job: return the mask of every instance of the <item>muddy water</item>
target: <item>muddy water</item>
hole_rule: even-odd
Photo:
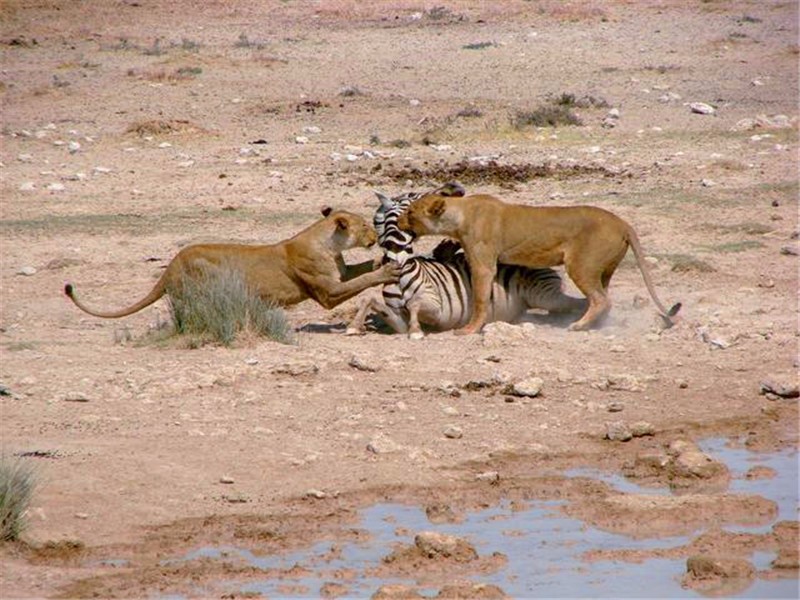
[[[508,557],[507,564],[495,572],[470,575],[472,582],[494,584],[513,597],[698,597],[697,592],[682,588],[679,581],[685,572],[685,559],[652,559],[634,563],[612,560],[586,561],[581,558],[586,551],[601,548],[605,550],[672,548],[686,544],[702,530],[683,536],[654,539],[635,539],[594,528],[576,519],[565,517],[555,501],[531,501],[524,507],[503,502],[496,506],[468,514],[458,523],[432,524],[422,508],[395,504],[378,504],[363,510],[359,527],[370,534],[364,542],[320,543],[302,551],[279,556],[258,557],[246,550],[231,547],[203,548],[184,556],[183,561],[201,558],[241,560],[259,569],[277,569],[287,572],[279,579],[242,582],[230,581],[218,587],[232,593],[256,593],[271,597],[319,597],[326,582],[335,582],[346,587],[348,597],[369,597],[382,585],[398,583],[414,586],[424,595],[435,596],[439,589],[420,586],[412,579],[375,578],[374,571],[397,544],[413,544],[414,535],[420,531],[435,531],[468,538],[482,557],[498,552]],[[701,444],[704,451],[727,464],[732,474],[730,493],[760,494],[778,504],[778,520],[798,520],[798,456],[795,448],[768,454],[759,454],[731,446],[721,439],[711,439]],[[798,579],[757,579],[749,587],[734,596],[757,598],[798,598]],[[575,469],[566,475],[603,479],[623,492],[653,494],[653,488],[642,489],[621,477]],[[776,554],[758,551],[749,558],[758,571],[768,569]],[[768,466],[778,474],[772,479],[747,479],[746,474],[753,466]],[[765,527],[726,527],[732,531],[762,533],[770,530],[771,524]]]

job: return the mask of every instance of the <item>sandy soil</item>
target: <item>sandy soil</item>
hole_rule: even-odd
[[[167,576],[152,566],[159,556],[203,541],[237,537],[266,551],[301,545],[352,517],[353,509],[380,498],[427,502],[463,498],[461,509],[527,488],[545,496],[555,477],[575,511],[594,524],[627,523],[632,513],[594,482],[565,484],[558,474],[570,466],[597,466],[616,472],[640,453],[708,435],[750,435],[754,445],[768,449],[797,443],[797,401],[759,394],[762,380],[796,386],[798,361],[797,5],[792,2],[437,2],[266,2],[103,1],[7,0],[1,6],[0,326],[2,453],[23,456],[37,467],[40,483],[30,513],[25,545],[2,548],[2,596],[139,595],[186,591],[180,581],[221,576],[214,564]],[[120,307],[145,294],[168,260],[189,241],[275,242],[312,223],[326,203],[372,217],[375,189],[393,193],[438,185],[457,174],[466,187],[524,204],[601,205],[633,223],[642,240],[662,301],[684,303],[678,326],[662,332],[635,264],[628,257],[610,285],[615,308],[604,328],[579,334],[542,315],[461,339],[445,332],[417,341],[373,331],[357,338],[342,335],[357,299],[329,312],[308,301],[287,312],[299,332],[296,346],[252,340],[227,348],[155,342],[152,332],[170,314],[163,303],[120,321],[97,320],[78,311],[60,292],[67,280],[94,306]],[[565,94],[575,95],[582,126],[516,129],[511,118]],[[656,435],[619,443],[603,439],[608,421],[649,422]],[[504,385],[531,375],[545,380],[540,397],[510,401]],[[78,557],[134,556],[136,568],[108,571]],[[520,169],[454,167],[476,156]],[[491,469],[500,472],[504,486],[477,485],[474,476]],[[514,176],[526,165],[551,166],[532,178]],[[714,115],[692,112],[694,101],[714,106]],[[365,250],[347,254],[352,262],[377,255]],[[731,508],[738,516],[756,511],[753,503]],[[462,437],[444,437],[449,426],[459,427]],[[675,524],[675,506],[660,516]],[[351,367],[353,357],[375,371]],[[308,501],[309,489],[325,495]]]

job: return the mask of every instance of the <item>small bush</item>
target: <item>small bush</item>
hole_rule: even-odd
[[[26,463],[18,459],[12,460],[0,456],[0,541],[14,541],[19,539],[26,525],[26,517],[35,486],[35,475],[33,469]]]
[[[512,126],[517,129],[521,129],[529,126],[540,127],[555,127],[563,125],[569,125],[573,126],[583,124],[578,117],[568,106],[558,105],[544,105],[532,111],[518,111],[512,118]]]
[[[219,268],[195,278],[188,279],[179,290],[170,290],[171,311],[177,333],[196,337],[198,345],[207,342],[220,343],[227,346],[243,335],[265,336],[280,343],[293,343],[293,334],[285,312],[278,306],[264,301],[248,288],[241,272],[231,268]]]

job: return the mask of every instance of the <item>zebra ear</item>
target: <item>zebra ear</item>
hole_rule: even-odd
[[[390,208],[393,204],[391,198],[380,192],[376,191],[375,193],[380,202],[382,206],[386,209]]]
[[[327,206],[321,208],[321,214],[325,217],[329,216],[333,210],[331,207]]]
[[[433,201],[429,207],[428,214],[433,217],[439,217],[445,212],[446,206],[445,200],[440,197],[436,197]]]

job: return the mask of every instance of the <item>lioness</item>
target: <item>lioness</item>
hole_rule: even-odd
[[[129,307],[114,311],[101,311],[90,309],[76,298],[73,286],[67,282],[63,291],[81,310],[100,318],[117,318],[130,315],[150,305],[166,294],[179,292],[185,278],[199,277],[210,270],[225,268],[239,269],[243,274],[248,287],[262,298],[283,306],[289,306],[310,298],[329,309],[345,301],[371,286],[397,281],[400,267],[388,264],[374,270],[374,261],[369,261],[355,265],[346,265],[341,253],[349,248],[373,246],[377,239],[375,231],[362,217],[352,213],[325,208],[321,211],[324,217],[291,238],[272,245],[216,244],[199,244],[186,247],[175,256],[153,288],[145,297]]]
[[[588,308],[581,318],[570,326],[570,330],[586,330],[609,311],[611,306],[607,291],[611,277],[630,246],[633,250],[647,288],[661,315],[668,324],[681,307],[679,303],[667,311],[657,297],[643,258],[641,246],[632,227],[620,218],[604,209],[588,206],[564,207],[533,207],[506,203],[490,195],[475,195],[454,198],[431,193],[414,202],[398,221],[399,227],[416,235],[440,234],[452,237],[461,242],[471,270],[475,305],[471,320],[455,333],[466,334],[478,332],[486,322],[492,286],[499,262],[530,267],[548,267],[564,264],[568,275],[588,300]]]

